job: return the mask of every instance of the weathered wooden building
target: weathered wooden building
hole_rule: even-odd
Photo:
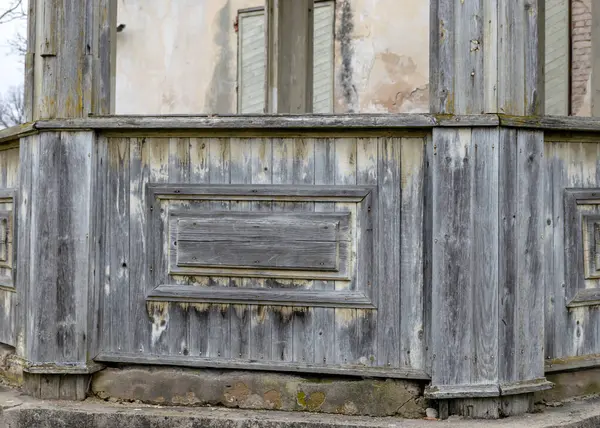
[[[182,404],[201,402],[194,384],[167,392],[167,380],[152,385],[153,367],[196,368],[195,374],[220,370],[210,388],[226,390],[237,407],[256,394],[266,407],[373,414],[339,391],[334,406],[318,386],[311,388],[313,400],[290,379],[327,379],[367,397],[382,385],[404,385],[447,413],[491,418],[531,411],[534,394],[552,387],[547,378],[556,372],[594,368],[600,364],[600,273],[600,121],[586,118],[544,115],[547,92],[555,95],[559,85],[544,86],[546,3],[542,0],[431,0],[429,54],[429,113],[313,115],[314,3],[310,0],[268,0],[264,11],[264,114],[240,116],[114,116],[116,93],[116,0],[34,0],[29,9],[29,49],[26,59],[26,96],[29,123],[0,132],[0,303],[0,342],[13,347],[23,366],[26,391],[39,397],[81,399],[109,369],[127,364],[147,373],[139,385],[120,385],[123,399],[145,398],[140,390],[157,390],[165,403]],[[286,381],[275,380],[262,390],[255,385],[264,372],[290,373]],[[353,379],[378,379],[376,387],[364,381],[345,387]],[[293,396],[297,407],[286,404],[286,394]],[[568,104],[568,92],[555,99]]]

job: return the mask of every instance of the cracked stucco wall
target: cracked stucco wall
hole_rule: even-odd
[[[126,25],[125,30],[117,35],[116,114],[186,114],[235,113],[237,102],[236,86],[237,76],[237,36],[233,24],[239,9],[265,5],[263,0],[118,0],[118,23]],[[337,0],[335,30],[335,113],[406,112],[426,112],[428,108],[428,84],[429,2],[421,0]]]

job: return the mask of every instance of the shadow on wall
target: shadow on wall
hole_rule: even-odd
[[[235,62],[234,54],[229,50],[232,25],[230,25],[232,19],[230,11],[230,1],[227,0],[215,18],[217,30],[214,36],[213,41],[217,49],[216,58],[216,62],[205,101],[206,113],[226,114],[231,112],[231,106],[236,104],[234,102],[235,87],[232,87],[222,76],[229,76],[231,67]]]

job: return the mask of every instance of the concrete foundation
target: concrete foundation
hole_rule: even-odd
[[[93,378],[91,391],[96,397],[107,400],[136,401],[153,404],[184,406],[222,406],[231,408],[269,410],[304,411],[350,415],[379,416],[400,416],[406,418],[419,418],[424,416],[428,403],[423,397],[423,384],[414,381],[396,380],[307,378],[298,376],[256,372],[231,372],[169,368],[150,368],[128,367],[124,368],[109,368],[97,373]]]
[[[572,371],[557,373],[551,373],[547,374],[547,380],[554,383],[554,388],[549,390],[540,392],[535,394],[536,402],[545,403],[557,403],[574,398],[600,394],[600,368],[592,369],[581,369],[577,371]]]
[[[570,403],[564,407],[547,409],[540,413],[492,421],[468,420],[454,417],[447,421],[407,420],[394,418],[357,417],[338,415],[312,414],[293,412],[235,410],[220,408],[176,408],[139,404],[124,404],[108,403],[95,399],[90,399],[80,402],[43,401],[20,395],[19,391],[0,388],[0,428],[141,428],[157,428],[161,427],[178,428],[272,428],[280,427],[303,428],[424,428],[432,427],[473,428],[495,427],[516,428],[588,428],[600,426],[600,400],[590,400]]]

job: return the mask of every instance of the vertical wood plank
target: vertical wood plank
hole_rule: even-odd
[[[522,355],[518,360],[518,379],[536,379],[544,376],[543,358],[544,330],[543,317],[544,303],[545,265],[542,251],[544,227],[543,222],[543,194],[540,190],[543,184],[544,141],[543,132],[518,130],[517,145],[519,153],[517,160],[518,197],[517,228],[517,245],[515,249],[518,262],[517,268],[518,300],[517,322],[515,326],[519,339],[515,351]]]
[[[272,347],[271,340],[274,320],[273,319],[273,313],[265,306],[253,306],[247,309],[250,311],[250,348],[249,350],[250,358],[262,361],[271,359],[272,353]],[[256,139],[252,145],[252,184],[271,184],[273,173],[273,143],[271,139]],[[256,201],[252,203],[252,211],[263,212],[270,212],[273,204],[269,201]],[[255,279],[252,283],[254,287],[261,288],[266,287],[266,281],[263,279]]]
[[[169,140],[161,137],[154,137],[150,138],[146,138],[145,149],[147,150],[148,166],[148,183],[164,183],[168,182],[169,152]],[[154,353],[163,352],[166,347],[165,338],[166,329],[169,322],[169,304],[150,304],[146,303],[145,307],[147,312],[145,333],[146,337],[150,337],[150,352]],[[153,288],[166,280],[166,275],[164,270],[164,266],[157,265],[147,266],[148,289]],[[146,226],[147,236],[152,234],[154,242],[162,240],[162,231],[155,228],[155,226],[150,222],[148,216]],[[155,256],[156,248],[147,248],[149,260],[155,260]],[[150,212],[146,214],[150,217]]]
[[[272,345],[271,356],[274,361],[292,361],[293,357],[293,325],[292,321],[293,309],[285,307],[272,307],[271,310],[272,321],[271,336]],[[273,176],[272,174],[272,184],[293,184],[294,176],[294,159],[295,149],[294,140],[290,138],[278,138],[273,140],[272,157],[273,157],[272,166]],[[273,202],[272,207],[272,211],[285,211],[292,206],[285,202]]]
[[[129,285],[130,207],[130,150],[128,138],[116,138],[110,140],[108,144],[108,160],[109,164],[107,188],[108,192],[108,201],[106,205],[106,229],[105,233],[106,245],[105,249],[106,273],[104,280],[105,306],[104,329],[106,336],[105,348],[109,349],[114,352],[124,352],[130,348],[130,338],[128,333],[129,319],[129,304],[130,294]]]
[[[314,331],[314,364],[326,364],[334,361],[335,355],[335,339],[334,335],[335,331],[334,327],[335,321],[335,310],[331,308],[312,308]],[[315,185],[320,186],[327,185],[332,187],[335,183],[336,170],[335,155],[335,139],[315,139]],[[313,288],[317,290],[335,290],[335,281],[314,281]],[[335,212],[335,203],[315,203],[315,212]]]
[[[215,358],[227,358],[230,354],[231,333],[230,328],[230,319],[228,315],[229,307],[226,305],[213,305],[209,310],[208,314],[209,318],[209,332],[207,356]],[[232,162],[231,151],[231,140],[224,138],[215,138],[210,140],[210,149],[209,154],[210,158],[209,177],[211,184],[229,184],[231,181],[231,166]],[[210,209],[218,211],[230,211],[230,204],[228,201],[212,201],[208,204]],[[230,286],[230,282],[229,278],[223,278],[215,277],[208,280],[218,286]]]
[[[498,288],[499,228],[498,224],[499,212],[498,192],[499,158],[498,146],[499,134],[497,129],[476,129],[472,129],[471,155],[473,174],[471,225],[473,238],[471,274],[473,315],[473,352],[471,373],[471,383],[492,384],[498,382]]]
[[[403,138],[401,142],[400,165],[401,180],[400,273],[400,365],[415,368],[425,368],[425,351],[424,293],[424,253],[423,236],[424,224],[423,220],[425,195],[424,196],[425,144],[424,138]]]
[[[164,335],[167,348],[167,352],[171,355],[183,355],[189,353],[189,305],[185,304],[173,304],[169,306],[169,321]],[[168,182],[175,185],[182,184],[188,184],[190,181],[190,142],[189,138],[169,138],[168,171]],[[163,246],[163,254],[168,254],[168,236],[161,243]],[[183,209],[189,209],[189,202],[178,204]],[[169,269],[165,264],[165,272]]]
[[[314,361],[315,350],[314,345],[314,329],[313,318],[314,308],[303,308],[300,310],[294,308],[291,321],[293,334],[292,353],[292,358],[294,362],[311,363]],[[315,140],[310,138],[296,138],[293,142],[294,146],[293,169],[293,184],[302,185],[313,185],[315,180]],[[315,206],[314,202],[303,202],[294,204],[287,209],[297,211],[314,212]]]
[[[20,139],[19,156],[21,164],[19,175],[19,195],[16,213],[19,219],[17,227],[18,233],[17,257],[16,264],[18,273],[16,281],[18,307],[17,314],[17,334],[16,347],[17,355],[25,357],[30,348],[28,335],[30,316],[29,312],[30,302],[31,267],[29,260],[31,253],[31,241],[34,231],[31,225],[32,201],[34,194],[32,186],[33,182],[33,154],[39,147],[40,134]]]
[[[189,355],[194,356],[207,356],[208,346],[209,318],[208,311],[205,305],[193,305],[189,310]],[[190,138],[190,182],[196,184],[204,184],[209,182],[210,178],[210,146],[211,140],[206,138]],[[195,209],[207,209],[208,202],[193,202]],[[206,282],[201,284],[195,284],[198,286],[208,286],[208,279]]]
[[[382,289],[383,283],[379,281],[379,277],[377,273],[377,259],[379,252],[378,246],[373,247],[370,243],[379,242],[380,231],[375,231],[379,210],[375,199],[371,199],[365,213],[357,214],[357,229],[363,231],[365,240],[357,233],[356,273],[356,288],[362,289],[374,302],[378,301],[380,293],[387,293],[388,288]],[[378,336],[377,319],[378,315],[377,311],[371,310],[359,311],[358,326],[358,335],[356,339],[357,352],[363,365],[376,365],[377,358]],[[375,138],[361,138],[357,140],[356,181],[358,185],[368,185],[376,187],[378,183],[379,165],[379,140]]]
[[[445,215],[433,215],[432,292],[432,342],[433,346],[432,383],[436,385],[469,384],[471,376],[471,363],[473,344],[472,330],[465,330],[462,326],[472,326],[473,318],[472,304],[473,290],[470,274],[472,252],[465,249],[472,249],[473,239],[471,220],[473,179],[472,175],[471,130],[433,129],[434,150],[433,157],[433,213],[445,213]]]
[[[455,74],[454,86],[455,106],[455,114],[478,114],[484,112],[484,53],[482,44],[484,39],[483,30],[483,13],[481,1],[454,1],[454,7],[455,27],[448,29],[455,32],[454,60]]]
[[[379,143],[379,174],[378,239],[379,252],[378,273],[379,300],[378,307],[378,335],[382,340],[378,350],[379,354],[378,359],[379,365],[390,366],[399,366],[401,353],[400,328],[400,318],[401,298],[400,291],[401,283],[398,279],[402,277],[400,258],[402,206],[401,168],[402,163],[401,152],[402,139],[393,138],[380,138]]]
[[[89,216],[91,192],[91,153],[93,142],[93,132],[63,133],[50,132],[40,135],[40,144],[33,150],[32,163],[33,172],[31,201],[32,205],[30,232],[32,236],[29,258],[29,276],[37,279],[27,286],[27,334],[28,338],[26,357],[29,361],[40,362],[54,361],[65,362],[87,362],[87,356],[88,288],[89,258]]]
[[[357,353],[357,347],[359,316],[357,309],[347,309],[335,308],[335,325],[336,363],[341,365],[357,363],[360,357]],[[357,175],[357,140],[354,138],[340,138],[335,140],[335,162],[336,166],[335,185],[356,185]],[[353,266],[351,270],[353,276],[355,279],[356,266],[356,256],[357,252],[356,243],[356,232],[355,228],[356,220],[355,215],[352,215],[352,222],[354,229],[352,252],[352,260]],[[354,210],[354,204],[335,203],[335,208],[336,212],[345,212]],[[335,281],[335,290],[346,289],[355,285],[355,280],[351,284],[346,281]]]
[[[434,113],[449,114],[457,113],[455,107],[455,96],[454,83],[456,70],[454,53],[456,20],[455,15],[454,1],[442,0],[432,0],[430,4],[430,72],[430,111]]]
[[[147,262],[148,220],[149,215],[146,186],[150,179],[150,161],[151,147],[156,143],[146,138],[136,138],[130,140],[130,190],[129,203],[130,223],[129,227],[130,251],[129,273],[130,277],[130,293],[129,300],[130,304],[131,352],[142,353],[150,351],[150,335],[146,302],[146,295],[157,284],[151,284],[150,278],[148,274],[149,267]]]
[[[255,140],[243,138],[231,138],[231,184],[251,184],[253,177],[253,160]],[[248,306],[237,307],[231,306],[229,310],[230,325],[231,345],[230,353],[232,358],[237,358],[248,357],[249,353],[250,339],[250,331],[251,327]],[[230,201],[231,211],[251,211],[252,207],[252,202],[248,201]],[[253,287],[254,279],[238,278],[232,278],[231,286]]]
[[[517,237],[516,218],[518,207],[516,197],[518,189],[518,183],[515,175],[518,150],[516,142],[517,136],[517,131],[513,129],[501,129],[499,147],[500,152],[499,165],[499,199],[500,203],[499,212],[500,225],[499,246],[500,250],[499,259],[499,316],[502,321],[499,325],[499,373],[501,380],[510,381],[516,380],[515,363],[518,356],[514,351],[517,341],[514,328],[515,322],[515,314],[513,310],[517,296],[517,283],[516,270],[517,260],[515,250]]]

